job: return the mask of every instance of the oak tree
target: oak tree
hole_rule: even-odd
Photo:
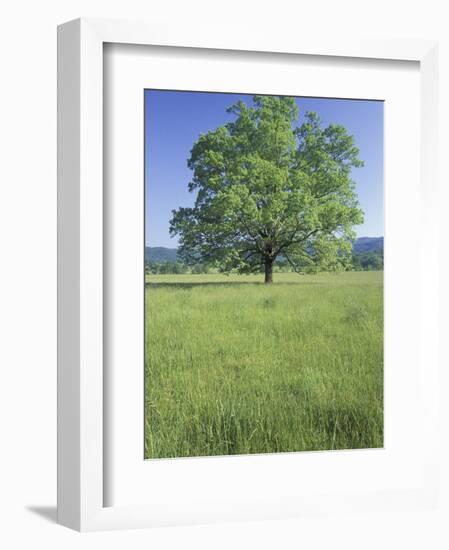
[[[188,264],[203,262],[217,266],[223,272],[235,270],[240,273],[265,272],[265,283],[273,282],[273,265],[277,257],[286,260],[295,271],[346,269],[351,263],[352,242],[355,237],[353,226],[364,222],[351,176],[351,169],[363,165],[353,138],[343,126],[334,124],[323,127],[317,113],[307,112],[302,123],[298,123],[298,108],[293,97],[255,96],[250,107],[241,100],[227,110],[234,116],[232,121],[200,136],[193,146],[188,164],[194,174],[188,190],[196,195],[194,206],[175,209],[170,224],[170,234],[179,236],[179,256]]]

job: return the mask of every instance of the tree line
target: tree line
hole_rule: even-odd
[[[220,271],[214,265],[206,263],[198,263],[189,265],[181,261],[145,261],[145,274],[206,274]],[[352,253],[352,264],[348,265],[346,270],[361,271],[382,271],[384,267],[383,250],[377,250],[368,252]],[[280,257],[274,263],[272,271],[276,273],[299,271],[292,268],[287,259]],[[300,272],[305,273],[310,273],[312,272],[307,265],[303,265]]]

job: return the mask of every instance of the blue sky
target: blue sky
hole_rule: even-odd
[[[147,246],[177,247],[177,239],[169,237],[169,222],[172,210],[181,206],[192,206],[196,196],[188,191],[187,186],[193,174],[186,165],[192,146],[201,133],[205,133],[231,120],[234,116],[226,113],[226,108],[240,99],[251,105],[252,96],[236,94],[145,90],[145,186],[146,190],[145,209],[145,241]],[[365,214],[365,223],[355,228],[357,236],[383,236],[383,103],[378,101],[311,98],[298,97],[296,101],[299,108],[299,125],[306,111],[316,111],[324,124],[335,123],[344,125],[349,133],[353,135],[361,157],[365,164],[363,168],[353,169],[352,178],[355,182],[360,204]]]

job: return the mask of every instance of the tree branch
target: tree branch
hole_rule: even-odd
[[[298,274],[302,274],[301,273],[298,269],[296,265],[291,261],[288,255],[284,252],[284,254],[287,259],[287,260],[291,266],[292,266],[294,271]]]

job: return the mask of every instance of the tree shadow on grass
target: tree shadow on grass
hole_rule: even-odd
[[[224,287],[231,286],[236,287],[259,286],[263,287],[268,286],[263,282],[255,282],[251,281],[245,282],[232,281],[224,282],[206,282],[202,281],[194,282],[190,281],[186,282],[179,281],[179,282],[147,282],[145,284],[145,288],[172,288],[189,289],[203,287]],[[321,285],[324,283],[308,281],[289,282],[285,281],[286,282],[275,282],[270,287],[283,286],[287,285],[292,286],[298,286]]]

